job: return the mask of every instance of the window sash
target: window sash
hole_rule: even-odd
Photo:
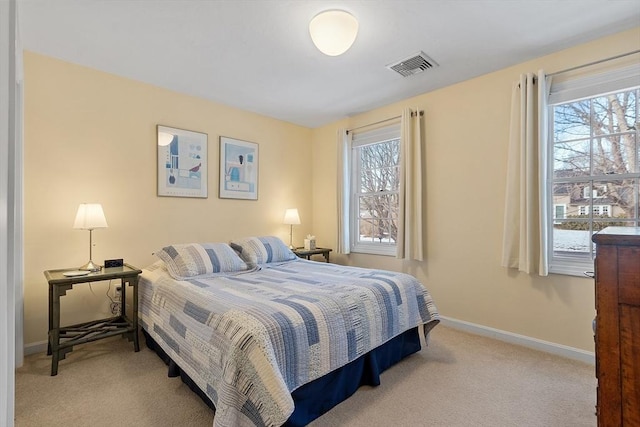
[[[369,145],[389,143],[400,139],[400,122],[364,132],[353,132],[351,144],[351,182],[350,224],[350,248],[351,252],[395,256],[397,249],[396,241],[392,239],[380,241],[372,235],[370,242],[360,238],[360,226],[362,221],[368,219],[362,217],[360,210],[360,199],[369,197],[395,195],[399,202],[399,188],[393,189],[386,188],[381,191],[362,191],[362,172],[381,168],[363,168],[360,156],[360,150]],[[386,218],[371,218],[372,223],[378,223],[386,221],[398,220],[399,210],[398,205],[395,215],[388,214]],[[397,163],[388,167],[393,168],[399,173],[399,154]]]
[[[594,125],[589,124],[589,135],[579,138],[555,141],[554,128],[554,108],[559,105],[602,97],[608,93],[601,92],[617,93],[638,90],[640,78],[640,64],[633,68],[635,74],[632,87],[623,87],[613,91],[609,90],[615,85],[607,85],[600,81],[601,75],[590,78],[594,85],[587,90],[584,85],[587,79],[581,79],[575,90],[571,89],[568,82],[556,86],[556,96],[550,96],[547,113],[549,120],[549,136],[548,153],[549,157],[548,168],[549,172],[548,189],[548,220],[549,260],[549,272],[582,276],[585,271],[592,271],[595,252],[595,246],[591,239],[595,228],[608,225],[640,226],[639,200],[640,196],[640,169],[629,173],[611,174],[594,174],[593,168],[594,156],[594,140],[604,137],[618,136],[634,132],[618,132],[607,135],[594,135]],[[588,173],[579,176],[567,177],[556,177],[555,160],[556,144],[585,141],[589,149],[589,162]],[[613,206],[600,199],[606,198],[606,190],[604,196],[600,190],[605,186],[622,180],[630,180],[634,182],[632,189],[635,198],[633,212],[630,218],[617,218],[613,216]],[[585,205],[574,207],[580,214],[584,214],[587,218],[568,218],[570,210],[567,206],[563,210],[563,218],[557,218],[557,207],[563,204],[554,199],[554,186],[562,183],[586,183],[582,195]],[[558,250],[559,246],[557,225],[565,224],[571,222],[584,223],[586,227],[581,237],[588,237],[585,251],[570,252]],[[637,124],[640,120],[640,100],[638,96],[640,91],[636,91],[635,120],[636,124],[635,137],[635,165],[640,164],[640,133]],[[616,84],[631,81],[618,78]],[[627,71],[617,73],[617,77],[623,76]],[[567,100],[560,95],[572,98]],[[599,215],[607,215],[601,219]]]

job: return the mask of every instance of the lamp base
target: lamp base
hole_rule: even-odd
[[[94,264],[92,260],[89,260],[89,262],[79,268],[79,270],[85,271],[89,271],[94,272],[101,271],[102,267],[103,266],[101,266]]]

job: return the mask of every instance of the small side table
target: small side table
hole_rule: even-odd
[[[138,278],[142,271],[128,264],[121,267],[104,268],[100,271],[81,276],[68,277],[63,274],[68,271],[77,270],[72,268],[43,271],[49,285],[49,323],[47,355],[52,355],[51,377],[57,375],[59,361],[65,359],[67,353],[73,351],[73,346],[117,335],[126,335],[130,341],[134,342],[134,351],[139,352],[138,327]],[[67,291],[72,289],[74,285],[99,281],[112,280],[119,279],[121,284],[121,312],[118,316],[62,327],[60,325],[60,297],[66,295]],[[133,303],[131,320],[126,314],[126,284],[132,287],[132,297]]]
[[[300,247],[292,250],[298,257],[303,258],[310,260],[312,255],[323,255],[327,263],[329,263],[329,259],[330,255],[328,254],[333,250],[328,248],[318,248],[310,250],[307,250],[302,247]]]

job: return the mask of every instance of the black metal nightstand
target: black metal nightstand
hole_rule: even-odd
[[[302,247],[291,249],[298,257],[303,258],[310,260],[312,255],[323,255],[327,264],[329,261],[330,253],[333,249],[325,248],[319,248],[308,250]]]
[[[64,273],[76,270],[71,268],[45,271],[44,273],[49,285],[49,323],[47,355],[52,355],[51,376],[57,375],[59,361],[64,359],[67,353],[73,351],[73,346],[117,335],[126,335],[130,341],[134,341],[134,351],[139,352],[138,327],[138,278],[142,271],[130,265],[126,264],[121,267],[104,268],[100,271],[78,276],[67,277]],[[60,325],[60,297],[66,295],[67,291],[72,289],[74,285],[120,278],[121,285],[122,307],[120,315],[114,317],[62,327]],[[132,287],[132,316],[131,320],[126,314],[126,284]]]

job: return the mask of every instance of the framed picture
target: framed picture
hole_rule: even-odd
[[[259,157],[258,144],[254,143],[220,136],[220,174],[219,197],[222,198],[257,200],[258,190],[258,163]]]
[[[184,197],[207,198],[207,172],[208,168],[207,159],[207,134],[164,126],[157,125],[157,174],[158,196]]]

